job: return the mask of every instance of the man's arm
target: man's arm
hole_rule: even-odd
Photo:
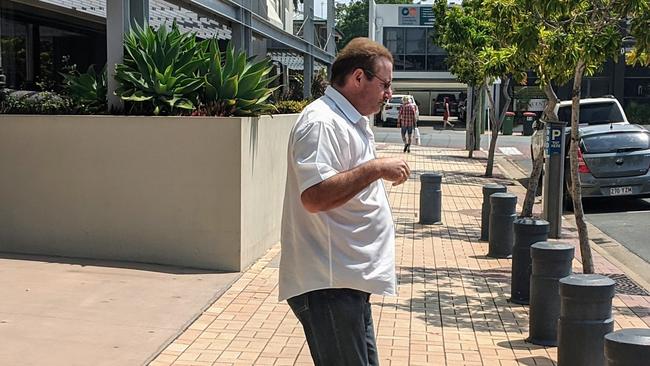
[[[301,198],[302,203],[306,210],[313,213],[330,210],[340,206],[348,201],[374,181],[382,178],[393,182],[394,186],[404,183],[408,178],[410,174],[410,169],[404,160],[396,158],[383,158],[372,160],[349,170],[341,172],[307,189],[302,193]]]

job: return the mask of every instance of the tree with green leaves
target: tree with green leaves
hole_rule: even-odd
[[[512,36],[516,30],[500,21],[499,7],[493,1],[481,0],[465,0],[462,6],[449,6],[446,0],[437,0],[434,5],[435,23],[435,43],[446,50],[449,69],[461,81],[476,89],[484,90],[487,95],[490,108],[489,118],[492,131],[485,176],[491,177],[493,173],[494,159],[499,131],[511,100],[508,90],[512,79],[522,83],[526,78],[526,71],[529,62],[518,50]],[[499,116],[496,115],[496,108],[490,85],[497,78],[502,79],[505,102],[505,106]],[[471,129],[471,139],[475,138]]]
[[[557,121],[558,117],[554,112],[558,99],[552,86],[573,80],[572,101],[570,159],[570,176],[566,178],[573,201],[573,206],[578,232],[584,273],[594,273],[594,268],[582,204],[580,183],[578,171],[579,115],[580,111],[579,107],[582,79],[584,75],[592,75],[598,71],[609,58],[617,61],[623,38],[628,32],[637,39],[636,47],[630,55],[630,61],[647,62],[650,39],[650,0],[548,0],[544,2],[533,0],[491,0],[501,9],[502,21],[520,30],[513,39],[519,46],[521,52],[526,53],[535,66],[535,71],[549,101],[544,111],[543,118],[548,121]],[[532,210],[534,195],[542,168],[543,153],[534,158],[535,162],[521,216],[532,216]]]
[[[369,0],[355,0],[348,4],[340,3],[336,3],[336,28],[344,35],[337,43],[337,49],[340,50],[352,39],[358,37],[368,37],[369,21],[368,23],[369,11]],[[412,4],[413,0],[374,0],[378,4]]]

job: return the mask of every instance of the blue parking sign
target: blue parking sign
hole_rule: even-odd
[[[548,156],[561,154],[562,150],[562,135],[564,132],[564,126],[548,123],[546,130],[546,141],[545,145],[546,149],[546,152]]]

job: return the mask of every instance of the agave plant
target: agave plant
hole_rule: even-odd
[[[71,98],[83,108],[92,113],[103,112],[107,110],[107,99],[106,101],[107,88],[106,65],[98,74],[92,64],[88,69],[86,73],[80,74],[76,72],[65,74],[61,74],[64,78],[64,83],[67,91]]]
[[[200,48],[203,54],[208,55],[207,63],[201,68],[201,72],[204,76],[204,87],[201,97],[205,114],[221,116],[252,116],[271,112],[276,110],[275,106],[267,101],[277,87],[269,88],[270,83],[278,76],[268,76],[273,68],[269,57],[254,63],[254,57],[247,58],[245,52],[236,52],[230,43],[224,55],[220,53],[216,39],[203,41]]]
[[[125,36],[124,63],[117,65],[115,78],[120,84],[115,93],[124,100],[130,102],[148,112],[158,115],[165,115],[194,110],[198,101],[198,92],[204,83],[197,70],[207,59],[201,59],[202,53],[197,51],[197,42],[194,33],[182,33],[174,21],[169,31],[165,24],[156,30],[148,26],[141,27],[136,24],[129,34]]]

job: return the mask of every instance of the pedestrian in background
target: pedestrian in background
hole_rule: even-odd
[[[410,152],[410,147],[412,140],[413,129],[417,126],[417,120],[416,109],[415,105],[411,102],[409,96],[403,96],[402,99],[402,104],[399,111],[398,118],[398,127],[401,127],[401,136],[404,143],[404,147],[403,152]]]
[[[449,98],[445,96],[444,100],[444,104],[443,121],[443,127],[445,130],[448,124],[451,128],[455,127],[453,123],[449,122],[450,112]]]
[[[391,53],[383,46],[366,38],[354,38],[338,55],[332,67],[330,84],[322,97],[308,105],[300,115],[292,130],[289,142],[287,176],[282,224],[279,299],[286,300],[303,327],[314,365],[379,365],[369,298],[371,294],[396,295],[394,226],[383,179],[398,185],[404,183],[410,175],[410,169],[402,158],[376,158],[373,133],[367,116],[378,112],[383,102],[392,96],[391,88],[393,61]]]

